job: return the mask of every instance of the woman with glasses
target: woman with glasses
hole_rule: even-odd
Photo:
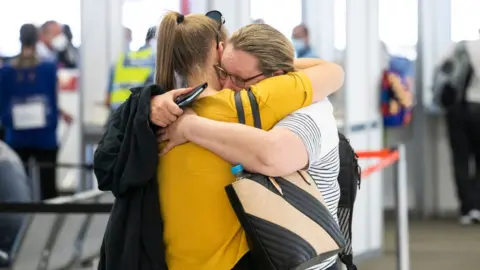
[[[169,89],[175,88],[175,72],[185,79],[188,86],[195,86],[207,81],[210,85],[201,98],[194,103],[193,109],[199,116],[225,122],[238,122],[237,113],[233,100],[234,90],[222,88],[221,82],[230,81],[240,89],[248,85],[255,95],[260,107],[262,127],[267,130],[271,129],[278,121],[296,110],[322,99],[339,88],[343,81],[343,72],[338,66],[321,61],[311,60],[304,61],[303,71],[293,72],[295,68],[293,64],[294,54],[293,47],[284,35],[269,36],[271,42],[262,45],[271,57],[252,62],[237,62],[228,72],[222,64],[222,56],[225,52],[227,40],[222,26],[224,21],[220,13],[214,12],[213,20],[209,18],[213,14],[184,16],[173,11],[164,17],[159,27],[159,43],[157,59],[156,83]],[[175,148],[161,158],[158,168],[158,178],[160,202],[164,226],[164,235],[167,263],[170,269],[239,269],[235,265],[244,263],[241,259],[248,253],[248,247],[244,232],[228,201],[223,188],[235,180],[230,171],[231,164],[213,153],[193,143],[186,143]],[[253,124],[246,91],[242,90],[243,101],[248,123]],[[262,70],[244,69],[245,66],[261,66]],[[245,35],[239,39],[254,39],[259,37],[254,35]],[[174,120],[174,117],[164,115],[165,119]],[[242,67],[243,72],[235,73]],[[278,32],[273,29],[270,34]]]
[[[274,60],[265,58],[246,63],[237,62],[238,66],[262,68],[256,75],[253,69],[234,70],[234,66],[227,69],[222,62],[230,60],[222,58],[227,42],[223,16],[216,10],[205,15],[193,14],[185,16],[175,12],[168,12],[159,25],[158,47],[157,54],[156,84],[168,90],[180,86],[175,77],[181,77],[187,86],[195,86],[207,82],[209,86],[193,105],[193,109],[199,116],[225,122],[238,123],[238,118],[233,96],[235,91],[231,89],[222,89],[222,85],[227,85],[230,81],[241,88],[248,86],[254,94],[260,107],[262,127],[267,130],[271,129],[278,121],[296,110],[318,101],[340,88],[343,82],[343,70],[336,65],[320,60],[307,59],[300,61],[294,66],[293,60],[294,56],[293,48],[289,40],[277,31],[270,31],[276,37],[262,37],[272,42],[263,44],[267,53],[275,56]],[[228,201],[224,187],[234,181],[234,176],[230,173],[231,164],[213,153],[193,143],[186,143],[176,147],[160,158],[157,175],[159,200],[162,220],[166,263],[169,270],[198,269],[253,269],[248,254],[248,246],[244,232]],[[151,121],[158,126],[165,127],[173,123],[183,112],[174,102],[178,89],[152,98]],[[247,124],[252,125],[253,121],[246,90],[241,90]],[[96,160],[102,152],[110,156],[114,153],[99,147],[96,154]],[[257,36],[242,36],[251,40]],[[295,68],[303,71],[294,72]],[[107,131],[104,140],[109,136]]]

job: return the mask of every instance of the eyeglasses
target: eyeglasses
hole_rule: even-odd
[[[217,50],[219,47],[219,36],[221,32],[221,28],[225,23],[225,19],[222,14],[222,13],[216,10],[214,10],[207,12],[205,15],[210,18],[216,21],[219,25],[218,31],[216,35]]]
[[[221,80],[225,80],[229,77],[236,86],[240,88],[246,88],[246,84],[250,81],[259,77],[263,75],[263,73],[261,73],[245,79],[230,73],[225,70],[218,65],[214,65],[216,71],[218,76]]]

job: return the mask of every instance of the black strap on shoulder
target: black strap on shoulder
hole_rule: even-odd
[[[239,123],[244,124],[245,124],[245,115],[242,101],[241,97],[241,93],[240,91],[236,91],[234,95],[236,109]]]
[[[251,106],[253,118],[254,120],[254,125],[255,127],[260,129],[262,128],[260,114],[259,110],[259,106],[255,96],[251,90],[250,87],[247,91]]]
[[[254,94],[249,88],[247,91],[251,106],[252,113],[254,122],[254,126],[261,129],[261,121],[258,103]],[[240,124],[245,124],[245,114],[242,101],[241,95],[241,91],[237,91],[234,95],[235,103],[238,119]]]

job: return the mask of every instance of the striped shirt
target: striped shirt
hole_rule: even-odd
[[[338,224],[337,211],[340,196],[340,188],[337,180],[340,168],[340,162],[338,146],[339,142],[337,126],[333,113],[333,107],[327,98],[317,103],[301,109],[282,119],[275,127],[287,128],[301,138],[307,150],[309,159],[308,171],[323,196],[327,207]],[[308,269],[310,270],[324,270],[335,264],[337,256],[336,255],[317,265]]]

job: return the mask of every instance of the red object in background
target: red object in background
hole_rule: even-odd
[[[65,81],[60,85],[60,90],[63,91],[77,91],[78,89],[78,77],[76,77],[72,76],[72,77]]]
[[[190,0],[181,0],[180,3],[180,13],[185,15],[190,13]]]
[[[58,74],[58,86],[60,91],[70,92],[74,92],[78,91],[79,83],[79,70],[59,69]]]

